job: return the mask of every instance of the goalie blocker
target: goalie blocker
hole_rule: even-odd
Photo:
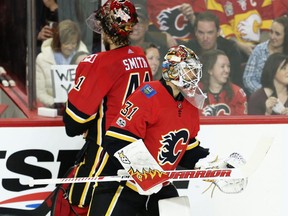
[[[137,191],[138,189],[139,194],[145,195],[149,195],[153,193],[157,193],[162,188],[162,184],[170,179],[167,173],[164,173],[163,169],[160,166],[152,156],[146,147],[142,139],[136,141],[117,151],[114,155],[119,161],[126,171],[136,183]]]

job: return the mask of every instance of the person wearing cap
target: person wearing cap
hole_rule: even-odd
[[[101,33],[104,46],[106,51],[93,54],[86,57],[78,65],[76,71],[74,88],[69,92],[63,119],[67,136],[71,137],[84,135],[85,140],[85,144],[82,150],[83,154],[76,160],[81,162],[76,164],[74,171],[76,177],[91,177],[98,176],[100,171],[105,174],[104,166],[109,158],[102,146],[105,133],[109,125],[117,114],[126,98],[144,81],[150,81],[152,78],[151,70],[143,50],[139,47],[129,45],[129,37],[134,27],[138,22],[136,10],[133,4],[128,0],[109,0],[87,19],[87,23],[90,28],[97,33]],[[99,215],[94,212],[89,211],[89,207],[94,183],[89,182],[80,184],[76,183],[69,186],[68,199],[71,205],[69,211],[73,211],[78,212],[77,215]],[[61,215],[67,215],[64,211]]]
[[[177,45],[177,42],[170,34],[158,31],[153,31],[149,30],[149,20],[148,16],[147,11],[144,5],[139,4],[135,4],[136,12],[137,10],[138,18],[139,22],[133,27],[133,32],[131,33],[129,37],[132,45],[139,46],[143,48],[144,50],[152,43],[156,45],[159,49],[160,51],[161,59],[162,59],[169,48],[173,46]]]

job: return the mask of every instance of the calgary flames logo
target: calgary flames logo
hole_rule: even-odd
[[[188,25],[188,21],[184,16],[179,9],[179,6],[175,7],[166,9],[161,11],[161,12],[157,17],[158,22],[160,30],[165,31],[178,38],[182,38],[187,37],[190,33],[190,29],[188,28],[192,28]]]
[[[162,165],[167,164],[165,163],[174,164],[175,162],[181,153],[182,150],[181,145],[187,145],[187,144],[189,140],[189,133],[187,130],[183,129],[176,132],[170,132],[166,135],[162,136],[163,139],[161,141],[162,146],[161,147],[158,156],[159,163]]]
[[[208,116],[213,116],[226,115],[230,115],[231,113],[230,107],[225,104],[221,104],[223,103],[219,104],[208,105],[202,109],[204,110],[202,111],[203,115]]]

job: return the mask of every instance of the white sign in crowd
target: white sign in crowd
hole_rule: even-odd
[[[53,85],[54,93],[54,99],[55,103],[65,103],[67,99],[68,92],[72,89],[75,80],[76,70],[77,65],[52,65],[51,68],[52,81]]]

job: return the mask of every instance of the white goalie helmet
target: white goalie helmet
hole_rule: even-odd
[[[169,81],[176,85],[184,96],[191,104],[200,109],[203,107],[204,101],[206,96],[198,86],[198,84],[202,76],[202,65],[197,55],[190,49],[183,45],[178,45],[180,46],[175,46],[170,48],[164,58],[164,62],[162,64],[162,75],[164,80]]]
[[[202,76],[202,65],[199,60],[198,56],[190,49],[183,45],[171,47],[167,53],[164,58],[165,60],[162,65],[162,69],[163,77],[166,81],[170,81],[179,87],[188,88],[196,86]],[[188,73],[193,73],[189,76]]]

